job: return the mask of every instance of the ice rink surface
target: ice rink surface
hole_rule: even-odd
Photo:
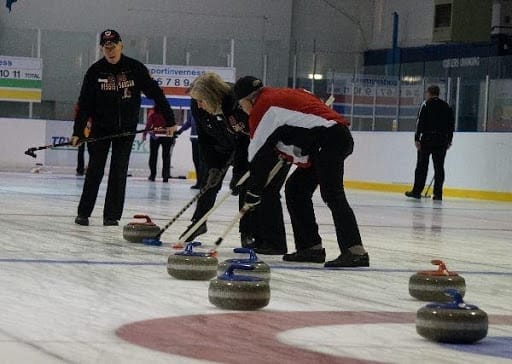
[[[84,178],[54,174],[0,173],[0,308],[0,363],[197,363],[201,362],[248,363],[479,363],[512,363],[512,205],[504,203],[451,199],[436,204],[430,200],[412,201],[399,194],[347,191],[348,198],[356,213],[364,243],[370,255],[371,268],[328,270],[319,265],[284,263],[279,256],[259,256],[272,267],[271,303],[261,311],[247,313],[221,310],[208,303],[208,281],[178,281],[167,275],[166,258],[175,252],[170,246],[189,223],[193,207],[163,234],[161,247],[132,244],[122,239],[122,228],[137,214],[149,214],[159,226],[164,226],[197,192],[190,189],[191,181],[173,180],[166,184],[135,177],[129,178],[124,214],[119,227],[103,227],[102,210],[105,188],[103,183],[90,226],[86,227],[73,224]],[[415,332],[415,312],[425,304],[408,296],[408,278],[417,271],[434,269],[430,259],[444,259],[450,270],[459,272],[466,280],[466,302],[478,305],[490,318],[488,337],[476,345],[442,345],[426,341]],[[237,212],[237,198],[231,197],[209,220],[208,233],[197,239],[206,244],[212,245]],[[329,260],[339,255],[330,212],[316,193],[315,210]],[[233,257],[232,249],[239,245],[239,236],[235,228],[219,249],[219,260]],[[289,252],[294,251],[292,231],[285,211]]]

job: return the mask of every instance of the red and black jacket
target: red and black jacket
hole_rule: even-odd
[[[318,144],[321,134],[334,125],[341,124],[348,126],[349,122],[342,116],[328,107],[318,98],[305,90],[299,89],[271,88],[266,87],[261,90],[254,103],[249,119],[249,127],[251,139],[248,152],[248,156],[250,163],[251,179],[254,185],[261,189],[268,173],[273,166],[271,161],[275,159],[275,152],[301,167],[306,168],[310,165],[309,154],[319,149]]]

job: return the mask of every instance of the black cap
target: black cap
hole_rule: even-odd
[[[100,45],[102,46],[109,42],[117,44],[121,41],[121,37],[117,31],[111,29],[107,29],[102,32],[100,36]]]
[[[234,86],[234,90],[235,96],[238,100],[242,99],[246,97],[255,91],[263,87],[263,82],[257,78],[252,76],[245,76],[238,79]]]

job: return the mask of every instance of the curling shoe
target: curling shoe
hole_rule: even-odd
[[[104,218],[103,221],[103,225],[106,226],[118,226],[119,224],[118,220],[108,218]]]
[[[369,255],[366,253],[359,255],[352,254],[351,252],[347,251],[334,260],[326,262],[323,266],[327,268],[342,267],[369,267]]]
[[[300,262],[321,263],[325,262],[326,255],[324,247],[321,249],[312,249],[298,250],[297,252],[289,254],[285,254],[283,257],[283,261]]]
[[[421,195],[413,192],[414,191],[407,191],[406,193],[405,191],[405,196],[410,198],[417,199],[421,199]]]
[[[242,234],[241,237],[241,245],[243,248],[247,248],[254,249],[256,246],[255,238],[253,236],[249,235]]]
[[[254,250],[255,253],[263,255],[282,255],[287,253],[287,249],[286,248],[282,248],[270,246],[263,244],[263,245],[255,247]]]
[[[89,219],[87,217],[77,216],[75,219],[75,224],[81,225],[84,226],[88,226],[89,224]]]

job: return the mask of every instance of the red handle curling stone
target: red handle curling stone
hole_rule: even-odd
[[[438,269],[433,271],[420,271],[410,277],[409,282],[409,292],[412,297],[423,301],[442,302],[446,302],[451,299],[445,295],[445,289],[457,289],[462,297],[465,295],[465,281],[463,277],[454,272],[449,272],[444,261],[438,260],[432,260],[431,263],[438,266]]]

